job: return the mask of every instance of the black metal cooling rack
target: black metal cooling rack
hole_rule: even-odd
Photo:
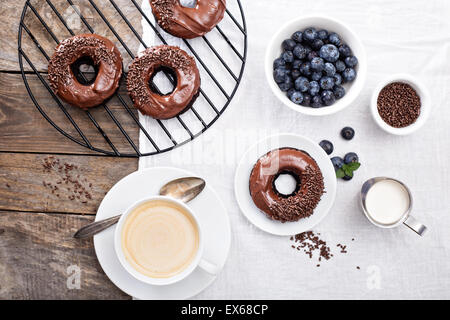
[[[27,0],[22,13],[18,35],[18,44],[19,62],[24,83],[33,103],[48,122],[63,135],[80,145],[94,151],[113,156],[136,157],[152,155],[166,152],[187,143],[200,135],[210,127],[226,109],[235,94],[243,75],[247,54],[247,30],[241,2],[236,0],[241,22],[227,8],[225,18],[230,20],[226,27],[222,27],[223,21],[212,31],[216,32],[234,55],[235,63],[226,62],[219,49],[208,39],[208,35],[202,37],[200,44],[212,54],[230,79],[228,84],[229,90],[225,89],[225,83],[218,80],[218,75],[211,71],[205,58],[197,52],[190,40],[181,40],[189,51],[196,59],[197,65],[201,66],[202,82],[199,98],[189,110],[192,115],[189,119],[183,119],[183,114],[169,120],[154,120],[149,131],[145,128],[126,93],[118,91],[114,96],[121,110],[112,110],[108,101],[96,108],[83,111],[67,105],[54,94],[47,80],[46,72],[33,63],[33,58],[40,54],[47,62],[53,52],[41,44],[43,38],[53,43],[54,48],[63,38],[59,34],[68,32],[71,37],[76,34],[61,11],[61,0],[57,3],[53,0]],[[93,0],[83,0],[83,5],[89,5],[90,9],[113,36],[132,60],[136,56],[127,44],[130,38],[125,38],[117,28],[106,16],[100,5]],[[112,7],[142,47],[148,46],[127,16],[114,0],[101,0]],[[144,19],[161,43],[166,44],[165,33],[160,30],[135,0],[130,0],[128,10],[137,10],[140,17]],[[144,153],[140,152],[137,141],[138,135],[133,138],[128,134],[131,125],[136,131],[138,127],[155,150]],[[41,93],[33,92],[29,77],[36,77],[57,105],[50,108],[46,105]],[[64,0],[74,11],[84,27],[91,33],[95,33],[93,24],[71,0]],[[203,87],[204,82],[212,84],[222,96],[222,102],[214,102]],[[54,114],[63,112],[65,122],[69,125],[69,129],[56,123]],[[207,119],[197,110],[200,103],[203,108],[209,108],[212,116]],[[111,133],[111,128],[106,131],[102,124],[105,120],[114,122],[116,132]],[[179,128],[186,134],[186,138],[175,138],[173,128]],[[96,128],[86,133],[82,128],[85,120]],[[25,37],[35,45],[30,48],[24,46]],[[92,132],[103,137],[91,143]],[[230,39],[238,36],[240,41],[240,47]],[[49,14],[42,15],[42,6],[47,6]],[[86,79],[86,74],[80,71],[79,77]],[[174,79],[166,73],[167,78],[173,83]],[[118,145],[127,146],[123,151]],[[24,59],[29,68],[25,70]],[[94,111],[101,108],[102,113]],[[166,145],[160,142],[165,139]],[[199,122],[193,125],[192,121]]]

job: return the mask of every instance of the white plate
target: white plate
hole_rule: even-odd
[[[124,292],[138,299],[154,300],[159,299],[187,299],[199,293],[211,284],[217,278],[198,268],[193,271],[191,275],[181,281],[171,285],[163,286],[155,286],[138,281],[123,268],[116,255],[114,248],[114,237],[115,225],[94,237],[94,245],[96,254],[102,268],[111,281]],[[96,216],[96,221],[110,217],[122,212],[135,202],[150,195],[157,195],[161,186],[171,180],[182,177],[191,176],[198,176],[193,173],[181,169],[165,167],[156,167],[137,171],[125,177],[112,187],[101,203]],[[230,247],[231,237],[230,223],[225,207],[215,191],[207,184],[202,193],[187,204],[197,213],[204,230],[205,245],[204,250],[204,258],[217,265],[224,267]]]
[[[262,230],[277,235],[292,235],[308,231],[318,224],[328,213],[332,206],[335,198],[336,190],[336,177],[334,169],[329,157],[318,144],[302,136],[290,134],[279,134],[264,139],[258,142],[254,145],[245,153],[238,166],[235,178],[235,195],[240,208],[249,221]],[[283,147],[290,147],[305,151],[316,161],[323,174],[325,190],[326,192],[310,217],[302,219],[296,222],[281,222],[269,219],[254,203],[249,192],[249,178],[254,165],[261,156],[272,150]]]

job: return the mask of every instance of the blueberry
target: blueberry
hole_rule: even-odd
[[[337,34],[333,32],[329,34],[328,39],[330,43],[336,46],[339,46],[341,44],[341,40],[338,34]]]
[[[311,63],[309,62],[303,62],[305,63],[301,64],[300,69],[301,74],[305,75],[306,76],[310,76],[312,72],[311,67]]]
[[[286,69],[282,68],[278,68],[274,70],[273,75],[275,82],[280,83],[281,83],[285,82],[286,78]]]
[[[335,85],[341,85],[342,83],[342,76],[340,74],[336,73],[334,76]]]
[[[326,140],[322,140],[319,144],[325,152],[329,155],[333,152],[334,148],[333,144],[330,141]]]
[[[345,63],[348,67],[352,68],[356,66],[358,64],[358,60],[355,56],[351,56],[346,58],[345,59]]]
[[[306,50],[304,46],[300,44],[297,44],[293,50],[293,54],[299,59],[304,59],[306,56]]]
[[[335,66],[331,63],[327,62],[326,64],[325,62],[324,68],[324,72],[325,72],[327,76],[334,76],[336,72],[336,70]]]
[[[342,56],[347,57],[352,55],[352,51],[348,45],[347,44],[343,44],[339,46],[339,51]]]
[[[326,106],[328,106],[332,105],[335,101],[336,99],[332,91],[328,90],[324,90],[321,94],[321,98],[323,102]]]
[[[347,164],[354,162],[358,162],[359,160],[359,159],[356,153],[352,152],[347,153],[344,157],[344,163]]]
[[[355,133],[355,130],[353,128],[349,127],[344,127],[341,131],[341,136],[346,140],[350,140],[354,137]]]
[[[297,44],[294,40],[290,39],[287,39],[282,42],[282,48],[286,51],[292,51]]]
[[[323,106],[323,104],[320,96],[318,94],[317,96],[313,96],[311,100],[311,106],[314,108],[319,108]]]
[[[313,72],[311,75],[311,79],[314,81],[319,81],[322,77],[322,73],[320,72]]]
[[[319,83],[316,81],[311,81],[309,84],[309,94],[310,92],[311,96],[315,96],[319,94],[320,88]]]
[[[295,80],[295,88],[300,91],[303,92],[309,91],[308,90],[310,85],[308,79],[304,77],[300,77]]]
[[[291,39],[299,43],[301,43],[303,39],[303,33],[300,31],[296,31],[298,32],[293,33],[291,37]]]
[[[319,55],[322,58],[330,62],[335,62],[338,60],[339,56],[339,52],[336,46],[332,44],[326,44],[320,48]]]
[[[316,29],[312,27],[305,29],[303,33],[303,40],[310,42],[313,42],[316,38],[317,40],[318,35]]]
[[[297,91],[295,91],[289,96],[290,100],[296,104],[301,104],[303,101],[304,97],[302,93]]]
[[[337,60],[339,61],[336,61],[335,65],[337,72],[342,72],[344,71],[346,67],[345,63],[341,60]]]
[[[281,56],[283,60],[287,63],[292,63],[294,60],[294,56],[292,51],[285,51]]]
[[[287,95],[290,99],[290,97],[293,93],[294,91],[295,93],[295,89],[293,88],[292,88],[287,91]]]
[[[290,77],[286,77],[285,81],[282,83],[278,84],[279,87],[282,91],[286,92],[290,90],[289,89],[293,88],[294,84],[292,78]]]
[[[311,102],[311,95],[310,95],[306,93],[304,94],[303,95],[304,98],[302,104],[304,106],[310,106]]]
[[[336,99],[341,99],[345,94],[345,90],[342,86],[338,85],[336,85],[335,87],[334,85],[333,92],[334,94]]]
[[[343,178],[343,180],[348,181],[352,179],[354,177],[352,176],[345,175]]]
[[[319,50],[324,44],[323,40],[317,39],[313,41],[311,45],[312,49],[317,50]]]
[[[318,38],[322,40],[326,40],[328,37],[328,31],[323,29],[321,30],[320,30],[317,32],[318,36]]]
[[[276,69],[280,67],[284,67],[286,64],[286,63],[281,57],[276,59],[275,59],[273,63],[273,69]]]
[[[306,51],[306,55],[307,55],[313,51],[311,47],[307,45],[304,45]]]
[[[335,171],[336,171],[341,168],[344,164],[344,162],[342,158],[337,156],[336,157],[332,157],[331,160],[332,163],[335,169]]]
[[[294,80],[301,76],[301,72],[297,69],[293,69],[291,72],[291,76],[293,80]]]
[[[300,69],[300,67],[303,62],[302,60],[295,59],[292,64],[292,69]]]
[[[307,56],[308,60],[310,61],[315,58],[320,56],[319,55],[317,52],[318,51],[311,51]]]
[[[335,83],[334,82],[334,78],[326,76],[325,76],[321,78],[319,82],[320,83],[320,87],[325,90],[330,90],[334,87]]]
[[[352,68],[347,68],[343,71],[342,75],[343,79],[345,82],[349,82],[353,81],[356,77],[356,71]]]
[[[312,70],[313,70],[317,72],[321,72],[324,68],[324,61],[323,59],[319,57],[316,57],[311,60],[311,66]]]

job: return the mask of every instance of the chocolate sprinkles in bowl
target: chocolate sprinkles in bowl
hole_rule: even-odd
[[[382,89],[378,95],[377,104],[378,112],[383,120],[384,121],[391,126],[397,128],[401,128],[406,127],[414,123],[419,117],[421,109],[421,99],[415,90],[409,84],[400,82],[395,82],[389,84]]]

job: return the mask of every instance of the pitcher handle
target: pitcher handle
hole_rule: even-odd
[[[427,227],[411,216],[409,216],[403,223],[412,230],[418,234],[418,235],[423,236],[427,229]]]

